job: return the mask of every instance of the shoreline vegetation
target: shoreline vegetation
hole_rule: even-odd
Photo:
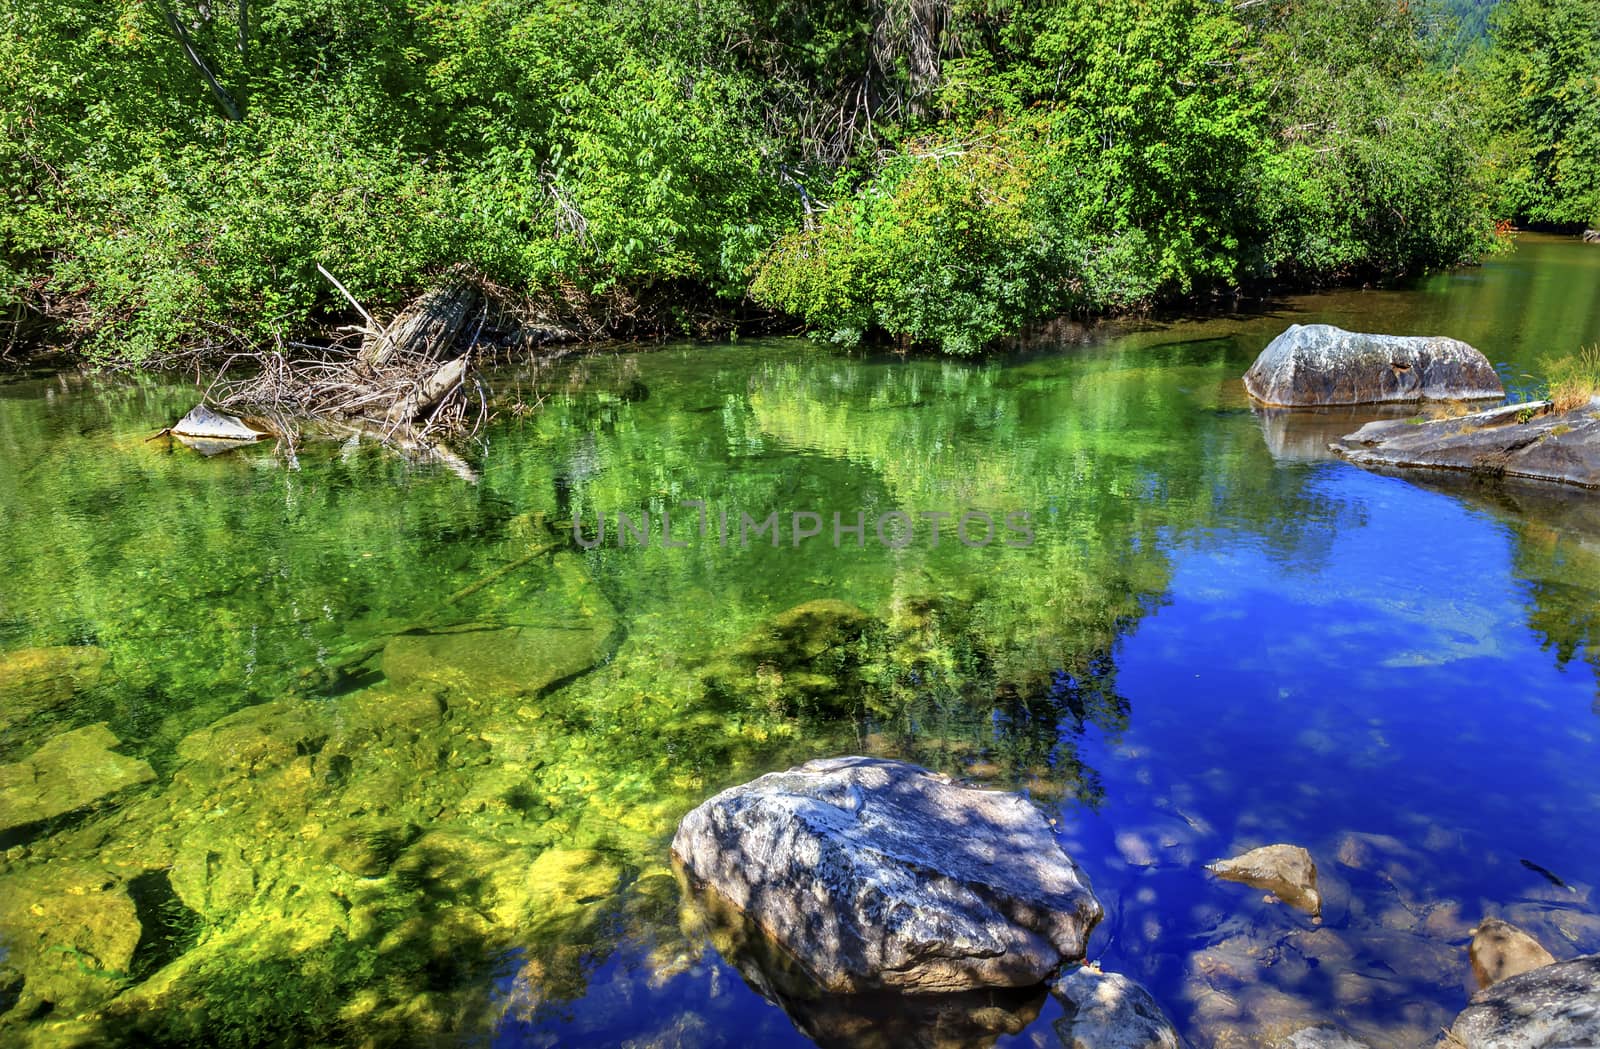
[[[974,355],[1062,315],[1096,315],[1305,287],[1397,279],[1504,249],[1513,223],[1577,230],[1600,224],[1600,12],[1582,0],[1506,0],[1498,5],[1316,0],[1306,3],[876,0],[872,4],[609,0],[383,5],[361,0],[239,0],[211,5],[127,0],[92,6],[21,0],[0,17],[0,169],[11,203],[0,218],[0,353],[14,363],[46,346],[96,365],[214,368],[243,354],[261,370],[276,361],[317,361],[380,332],[442,286],[472,290],[472,346],[512,353],[552,343],[807,331],[830,342]]]

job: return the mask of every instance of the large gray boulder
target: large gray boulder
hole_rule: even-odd
[[[728,789],[685,816],[671,846],[687,875],[727,899],[796,960],[821,991],[851,993],[882,989],[933,992],[1039,985],[1061,966],[1083,960],[1086,937],[1103,914],[1083,872],[1058,844],[1045,818],[1020,795],[971,788],[908,763],[863,757],[818,760]]]
[[[1558,413],[1549,401],[1509,406],[1447,419],[1372,422],[1329,446],[1338,455],[1360,466],[1385,471],[1450,471],[1491,479],[1508,478],[1560,483],[1588,489],[1600,488],[1600,399],[1583,408]]]
[[[1288,407],[1499,398],[1504,396],[1503,386],[1491,363],[1476,349],[1458,340],[1442,337],[1409,337],[1348,332],[1330,324],[1293,325],[1266,346],[1243,379],[1248,393],[1263,404]]]
[[[1600,1045],[1600,955],[1593,955],[1534,969],[1509,978],[1477,993],[1452,1025],[1451,1036],[1466,1049],[1567,1049]]]

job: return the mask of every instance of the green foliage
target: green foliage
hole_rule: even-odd
[[[1593,399],[1600,396],[1600,345],[1581,348],[1575,354],[1545,363],[1549,380],[1549,395],[1556,411],[1567,411],[1587,407]]]
[[[955,352],[973,352],[1033,321],[1064,310],[1117,308],[1256,280],[1322,281],[1360,275],[1396,275],[1452,263],[1488,246],[1488,222],[1474,166],[1475,129],[1453,74],[1430,68],[1442,45],[1419,17],[1383,2],[1296,5],[1256,17],[1187,0],[1136,2],[1054,4],[1031,15],[1028,50],[1009,71],[967,60],[957,65],[946,98],[956,111],[999,97],[1029,106],[992,124],[947,124],[933,137],[910,142],[812,226],[782,239],[755,276],[753,295],[847,342],[871,330]]]
[[[1507,0],[1496,8],[1492,21],[1493,49],[1483,65],[1489,118],[1498,138],[1489,162],[1500,189],[1498,206],[1506,218],[1560,226],[1600,226],[1600,8],[1587,0]]]
[[[1383,0],[1223,6],[1196,0],[943,0],[925,5],[761,0],[450,0],[381,5],[373,0],[119,0],[97,5],[14,0],[0,16],[0,172],[11,206],[0,213],[0,308],[54,318],[95,357],[161,361],[174,350],[301,334],[349,315],[314,267],[325,264],[374,310],[394,307],[447,268],[466,263],[506,290],[550,302],[589,295],[628,309],[646,299],[729,308],[749,294],[845,342],[874,335],[972,353],[1061,310],[1108,310],[1268,281],[1308,282],[1409,273],[1469,257],[1486,246],[1488,181],[1503,187],[1502,211],[1550,222],[1590,221],[1598,211],[1595,11],[1580,0],[1510,0],[1495,14],[1495,51],[1477,81],[1450,65],[1461,51],[1456,21],[1437,9]],[[1490,104],[1500,136],[1486,144],[1480,105]],[[1469,34],[1483,2],[1454,6]]]

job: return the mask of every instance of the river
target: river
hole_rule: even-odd
[[[1355,417],[1263,417],[1246,400],[1238,379],[1268,340],[1293,322],[1466,339],[1494,360],[1515,399],[1537,395],[1547,360],[1600,340],[1600,247],[1529,234],[1515,252],[1404,287],[1290,297],[1252,314],[1063,328],[1029,351],[981,362],[846,355],[798,338],[600,354],[497,374],[500,413],[467,451],[482,479],[408,465],[372,445],[304,445],[292,465],[268,446],[210,460],[149,436],[193,403],[194,389],[157,378],[26,375],[0,380],[0,962],[0,1042],[173,1044],[804,1045],[851,1022],[817,1002],[767,1002],[681,904],[666,845],[680,815],[721,787],[814,757],[863,752],[907,758],[981,783],[1026,791],[1049,812],[1107,908],[1089,957],[1145,983],[1195,1045],[1247,1045],[1311,1022],[1335,1021],[1381,1045],[1421,1046],[1447,1025],[1470,993],[1469,930],[1485,914],[1510,917],[1560,957],[1600,951],[1600,513],[1589,496],[1411,482],[1361,471],[1321,452]],[[1205,862],[1279,840],[1311,849],[1326,902],[1320,922],[1204,872]],[[1061,1006],[1041,994],[992,1009],[1000,1046],[1055,1046]],[[81,796],[89,809],[56,812],[49,799]]]

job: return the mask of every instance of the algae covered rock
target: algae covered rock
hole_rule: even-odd
[[[421,831],[415,824],[392,819],[374,818],[356,818],[343,821],[325,829],[318,842],[321,853],[326,860],[348,873],[362,878],[376,878],[385,874],[404,848],[419,836]]]
[[[861,667],[863,639],[879,625],[875,619],[857,606],[836,599],[818,599],[792,607],[761,624],[734,645],[714,655],[702,678],[712,694],[733,697],[759,697],[771,708],[787,711],[803,708],[837,709],[854,701]]]
[[[1315,863],[1307,850],[1302,847],[1283,844],[1275,844],[1251,850],[1237,857],[1212,863],[1208,869],[1222,878],[1247,884],[1270,892],[1292,906],[1314,916],[1321,915],[1321,898],[1317,888],[1317,871]]]
[[[237,843],[228,839],[213,840],[202,832],[197,832],[179,846],[169,876],[170,887],[186,907],[203,916],[213,918],[247,904],[258,888],[255,864],[245,857]]]
[[[613,625],[609,620],[599,623],[580,623],[569,626],[500,626],[485,624],[467,624],[396,636],[384,649],[382,661],[383,672],[393,687],[404,687],[424,681],[457,687],[468,694],[483,697],[506,697],[536,694],[595,665],[601,658]]]
[[[1509,978],[1477,993],[1449,1030],[1455,1044],[1471,1049],[1564,1049],[1600,1045],[1600,955],[1591,955],[1534,969]]]
[[[1349,332],[1329,324],[1292,325],[1264,349],[1243,379],[1250,397],[1270,406],[1300,407],[1419,401],[1432,399],[1465,400],[1504,397],[1503,385],[1490,362],[1476,349],[1455,339],[1434,336],[1414,337]]]
[[[4,947],[7,964],[22,975],[24,1003],[38,1009],[44,1002],[63,1010],[80,1008],[104,997],[121,980],[128,979],[143,932],[136,905],[121,877],[93,864],[59,864],[36,867],[0,878],[0,946]]]
[[[110,655],[102,649],[90,646],[57,646],[23,649],[0,655],[0,732],[22,724],[40,714],[66,706],[76,695],[93,687],[100,679]]]
[[[176,753],[182,761],[218,772],[248,775],[285,765],[320,748],[328,735],[324,709],[306,701],[281,700],[246,707],[192,733],[179,742]]]
[[[689,876],[721,894],[796,958],[814,984],[826,991],[851,993],[880,989],[933,992],[1037,985],[1062,964],[1082,960],[1086,938],[1103,913],[1083,873],[1057,842],[1046,819],[1020,795],[975,789],[904,762],[858,757],[818,760],[723,791],[683,817],[671,848]]]
[[[1480,988],[1489,987],[1505,979],[1554,962],[1554,957],[1529,934],[1516,926],[1502,920],[1490,918],[1484,921],[1475,929],[1469,949],[1469,953],[1474,975]]]
[[[128,789],[155,780],[155,773],[147,762],[114,752],[120,742],[104,723],[93,724],[53,738],[24,761],[0,767],[0,837],[106,801]]]

